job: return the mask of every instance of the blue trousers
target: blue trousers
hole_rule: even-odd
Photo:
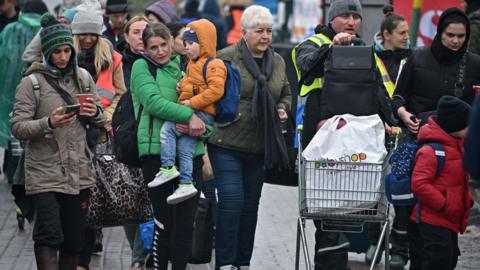
[[[208,149],[214,173],[218,195],[217,226],[216,227],[216,268],[226,265],[245,266],[249,266],[253,250],[258,211],[258,207],[262,189],[264,176],[264,164],[262,156],[251,155],[247,155],[209,145]]]
[[[176,129],[176,123],[168,121],[165,121],[162,126],[160,133],[161,151],[161,167],[170,167],[175,165],[176,156],[178,155],[180,178],[180,184],[191,184],[193,180],[192,176],[193,168],[193,160],[198,137],[192,137],[187,134],[179,133]],[[206,124],[210,124],[214,122],[214,117],[204,112],[199,112],[194,113]]]

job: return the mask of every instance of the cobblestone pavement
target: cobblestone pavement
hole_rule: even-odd
[[[297,192],[295,188],[280,187],[269,185],[265,185],[262,195],[256,239],[251,269],[256,270],[294,270],[297,209]],[[9,192],[9,188],[5,180],[0,180],[0,270],[36,270],[34,255],[33,256],[32,227],[31,223],[26,225],[25,231],[19,231],[16,223],[14,202]],[[100,254],[93,257],[91,270],[129,270],[131,253],[122,228],[104,228],[104,251]],[[457,269],[480,269],[480,231],[474,226],[468,234],[460,237],[460,244],[462,253]],[[363,262],[363,254],[349,253],[351,270],[361,270],[368,269]],[[313,254],[313,224],[308,221],[307,226],[308,243],[310,247],[310,254]],[[212,265],[191,265],[188,270],[208,270],[213,269]],[[381,265],[374,269],[383,269],[383,265]],[[303,262],[300,269],[305,269]]]

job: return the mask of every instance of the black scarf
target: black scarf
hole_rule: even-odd
[[[273,72],[275,64],[274,61],[274,51],[270,48],[264,53],[261,70],[260,69],[250,52],[245,41],[242,38],[240,46],[243,61],[248,71],[255,79],[255,83],[252,100],[252,116],[257,125],[263,125],[264,129],[264,142],[265,148],[264,161],[266,169],[278,168],[281,169],[289,167],[289,159],[285,142],[281,129],[275,102],[272,97],[268,86],[268,82]]]
[[[87,70],[92,77],[95,82],[97,79],[97,74],[95,66],[95,58],[94,47],[93,47],[89,49],[80,50],[78,54],[78,65],[83,68]]]

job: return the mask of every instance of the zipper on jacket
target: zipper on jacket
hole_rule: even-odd
[[[153,128],[153,122],[151,118],[151,116],[150,114],[148,118],[149,120],[149,128],[148,132],[149,136],[149,140],[148,153],[151,154],[151,148]]]

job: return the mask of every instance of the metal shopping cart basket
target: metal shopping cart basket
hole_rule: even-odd
[[[388,169],[388,157],[381,163],[372,163],[329,161],[307,161],[302,156],[303,147],[299,144],[298,164],[299,176],[299,215],[297,227],[297,232],[295,270],[299,270],[300,250],[301,245],[307,270],[312,268],[309,255],[305,229],[305,224],[307,219],[317,220],[321,221],[321,231],[362,233],[366,223],[380,223],[382,228],[377,247],[380,247],[383,240],[385,247],[385,258],[389,258],[389,205],[385,196],[383,179]],[[370,269],[374,267],[380,248],[377,248]],[[385,259],[385,269],[389,270],[389,260]],[[299,134],[303,128],[299,126]]]

